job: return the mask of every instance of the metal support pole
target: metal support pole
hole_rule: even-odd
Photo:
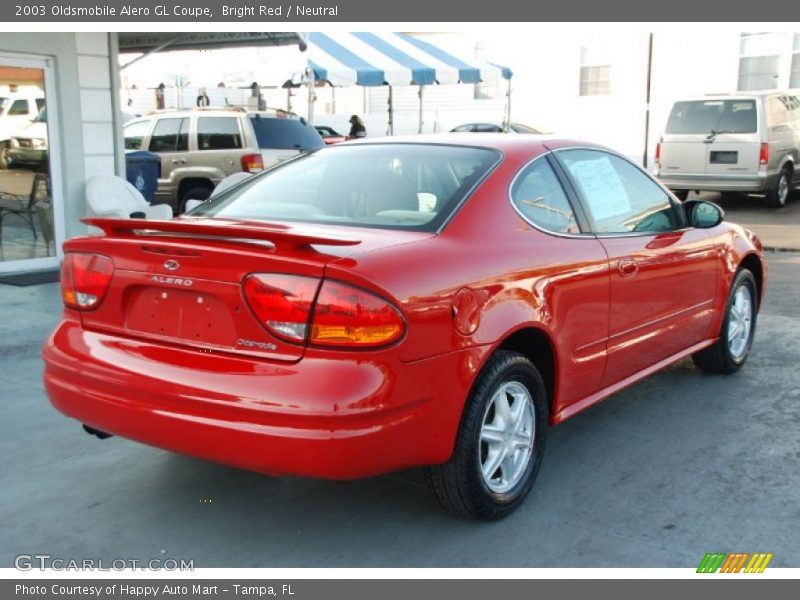
[[[313,124],[314,109],[314,105],[316,98],[314,84],[315,75],[313,70],[310,66],[306,71],[308,90],[308,116],[307,120],[309,124]]]
[[[420,135],[423,131],[423,98],[424,86],[420,84],[418,93],[419,99],[419,117],[418,132]]]
[[[644,127],[644,144],[643,159],[642,163],[644,168],[648,169],[648,153],[649,139],[650,117],[651,83],[653,44],[653,33],[649,34],[647,67],[646,88],[645,124]]]
[[[506,112],[503,125],[503,129],[506,133],[509,131],[511,119],[511,94],[512,90],[511,85],[511,79],[508,79],[507,89],[506,96]]]
[[[394,132],[393,127],[393,90],[392,86],[388,86],[388,124],[387,135],[391,136]]]

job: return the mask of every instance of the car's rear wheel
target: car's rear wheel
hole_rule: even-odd
[[[720,334],[715,344],[693,355],[693,361],[701,369],[708,372],[723,374],[731,374],[739,370],[746,361],[751,349],[756,323],[758,295],[756,283],[753,274],[748,269],[742,269],[737,274],[731,287]]]
[[[774,188],[767,193],[765,200],[767,206],[773,208],[781,208],[785,206],[787,202],[791,188],[791,172],[787,169],[783,169],[780,174]]]
[[[679,200],[684,201],[688,198],[689,190],[672,190],[673,195],[679,199]]]
[[[188,189],[182,194],[179,207],[182,215],[186,210],[186,205],[187,201],[193,199],[203,201],[207,200],[211,195],[213,191],[213,187],[205,186],[195,186]]]
[[[529,492],[538,473],[543,456],[548,418],[548,395],[541,376],[535,366],[526,358],[518,353],[500,350],[491,357],[479,375],[466,403],[452,457],[447,463],[428,468],[428,481],[431,491],[448,510],[478,519],[495,520],[506,516],[517,509]]]

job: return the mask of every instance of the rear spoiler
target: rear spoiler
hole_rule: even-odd
[[[233,240],[250,240],[266,242],[283,249],[299,249],[308,248],[313,244],[340,246],[359,245],[361,240],[331,234],[306,227],[299,229],[284,224],[218,219],[206,219],[200,218],[165,220],[130,219],[89,217],[81,220],[86,224],[102,229],[106,236],[153,236],[175,234],[191,237],[223,238]]]

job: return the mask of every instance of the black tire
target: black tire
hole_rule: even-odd
[[[192,199],[204,201],[210,197],[213,191],[213,187],[203,186],[196,186],[190,188],[181,195],[179,206],[179,213],[181,214],[185,212],[186,208],[186,204],[188,200]]]
[[[681,201],[686,201],[687,198],[689,194],[689,190],[672,190],[673,195]]]
[[[757,314],[758,298],[758,291],[754,276],[748,269],[741,269],[737,273],[731,286],[726,306],[720,334],[715,344],[694,354],[692,358],[696,366],[706,372],[729,375],[736,372],[744,365],[750,352],[755,331]],[[733,308],[738,290],[743,287],[748,288],[750,297],[750,325],[743,351],[735,353],[731,350],[733,345],[729,338],[729,327],[732,317]]]
[[[541,466],[549,415],[547,391],[542,378],[535,366],[524,355],[500,349],[491,357],[478,376],[465,405],[452,458],[447,463],[427,468],[427,480],[430,489],[443,506],[452,512],[482,520],[495,520],[505,517],[518,508],[530,491]],[[533,438],[524,468],[520,457],[518,477],[510,488],[501,492],[491,490],[482,472],[482,462],[489,447],[480,439],[485,420],[493,413],[495,394],[509,384],[523,387],[528,393],[532,405],[530,412],[533,416],[532,432]],[[500,463],[494,471],[495,475],[505,469],[505,463]],[[512,397],[511,410],[521,401]]]
[[[9,156],[8,157],[9,147],[8,142],[0,142],[0,169],[10,169],[11,163]]]
[[[781,172],[773,188],[767,194],[765,198],[766,205],[771,208],[782,208],[786,206],[791,188],[791,170],[784,168]]]

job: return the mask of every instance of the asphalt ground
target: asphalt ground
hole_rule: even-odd
[[[743,370],[730,377],[706,375],[684,360],[550,430],[544,465],[531,496],[513,516],[495,523],[474,522],[445,513],[428,493],[420,469],[347,484],[296,478],[271,478],[165,452],[116,437],[101,441],[84,433],[79,424],[49,406],[41,384],[40,344],[59,319],[60,301],[56,283],[23,288],[0,285],[0,395],[3,407],[0,425],[0,517],[0,567],[11,567],[18,554],[45,553],[62,559],[193,559],[196,567],[556,567],[696,567],[706,552],[774,552],[771,567],[800,565],[800,317],[800,254],[769,253],[770,280],[751,358]]]

